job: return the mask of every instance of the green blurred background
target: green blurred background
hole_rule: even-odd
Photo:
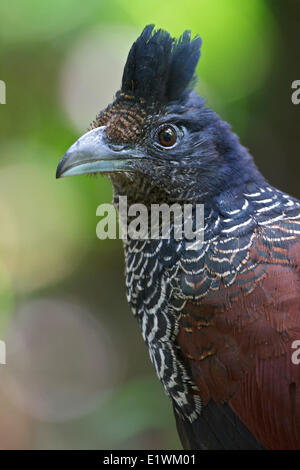
[[[174,36],[189,28],[203,38],[202,56],[198,68],[198,90],[224,119],[228,120],[255,157],[257,164],[271,183],[299,197],[299,134],[300,108],[291,103],[291,82],[300,78],[299,41],[300,5],[298,0],[279,1],[249,0],[90,0],[86,2],[75,0],[16,0],[0,4],[0,79],[7,83],[6,105],[0,105],[0,339],[5,340],[7,348],[7,365],[0,365],[0,448],[9,449],[81,448],[107,449],[180,449],[170,405],[155,375],[137,325],[126,304],[123,274],[123,253],[120,241],[99,241],[96,237],[96,208],[100,203],[112,201],[110,182],[104,178],[79,177],[56,181],[55,170],[62,155],[72,142],[85,131],[97,113],[111,101],[120,84],[122,70],[130,45],[145,25],[151,23],[168,30]]]

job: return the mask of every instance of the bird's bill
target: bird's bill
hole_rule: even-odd
[[[105,132],[105,125],[91,130],[78,139],[67,151],[64,155],[57,168],[56,176],[57,178],[77,175],[99,173],[107,173],[125,171],[133,171],[133,161],[143,156],[134,149],[128,149],[121,145],[112,147],[108,144]]]

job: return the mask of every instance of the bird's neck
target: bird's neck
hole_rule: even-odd
[[[202,231],[204,235],[203,251],[207,250],[207,244],[219,242],[223,244],[225,240],[242,240],[247,246],[254,231],[259,226],[264,227],[269,225],[272,221],[281,219],[287,211],[299,210],[300,202],[269,185],[263,177],[251,178],[248,170],[243,184],[233,184],[222,191],[204,200],[194,201],[192,212],[193,225],[192,230],[194,234]],[[115,201],[118,206],[119,196],[129,195],[127,209],[129,204],[139,203],[147,206],[148,211],[144,215],[148,232],[147,240],[150,245],[159,241],[152,238],[152,204],[165,204],[169,201],[164,199],[165,195],[157,188],[146,186],[145,192],[147,196],[144,200],[139,191],[146,183],[142,181],[128,193],[123,187],[119,185],[120,181],[118,181],[115,194]],[[174,236],[176,224],[174,218],[170,218],[171,228],[170,237],[174,246],[178,247],[175,251],[182,252],[182,241]],[[201,226],[197,225],[199,220],[196,215],[200,213],[198,203],[203,204],[201,210],[204,216],[200,221]],[[126,220],[128,228],[133,218],[128,217],[126,212]],[[130,236],[127,243],[128,247],[131,242],[135,243],[135,239],[131,240]],[[184,207],[181,212],[185,218],[186,211]],[[164,256],[164,248],[160,251]]]
[[[120,196],[126,196],[127,198],[128,205],[137,204],[143,204],[147,207],[150,208],[152,204],[172,203],[170,194],[161,187],[153,183],[150,179],[143,175],[138,173],[134,174],[126,173],[120,173],[118,174],[114,174],[110,176],[114,191],[114,198],[115,202]]]
[[[239,146],[239,152],[233,160],[231,167],[221,175],[220,180],[216,182],[212,177],[210,184],[205,187],[201,186],[201,168],[199,171],[199,179],[196,174],[187,173],[185,176],[185,184],[176,186],[169,188],[158,184],[142,174],[134,173],[123,173],[113,174],[110,176],[114,190],[114,196],[116,201],[120,196],[126,196],[128,205],[137,204],[143,204],[150,209],[152,204],[203,204],[209,207],[220,204],[221,200],[236,200],[246,192],[255,192],[257,188],[263,188],[267,186],[267,182],[257,168],[251,156],[244,147]]]

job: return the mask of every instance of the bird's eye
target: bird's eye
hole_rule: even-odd
[[[174,127],[167,125],[159,130],[158,135],[158,141],[161,146],[166,147],[173,147],[177,140],[177,133]]]

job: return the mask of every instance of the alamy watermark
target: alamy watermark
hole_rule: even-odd
[[[291,357],[292,363],[295,365],[299,365],[300,363],[300,340],[294,340],[291,346],[292,349],[295,349]]]
[[[128,205],[126,196],[120,196],[118,202],[118,212],[113,204],[102,204],[98,206],[96,213],[101,219],[97,225],[96,230],[97,237],[102,240],[107,238],[112,239],[120,238],[121,239],[141,240],[154,239],[168,239],[173,238],[176,240],[186,239],[186,248],[192,250],[199,250],[203,244],[204,236],[204,204],[185,204],[181,205],[177,203],[169,205],[165,203],[161,204],[151,204],[150,208],[143,204],[139,203]],[[117,230],[117,219],[119,222],[119,230]]]
[[[4,341],[0,340],[0,364],[6,364],[6,343]]]
[[[6,104],[6,85],[4,81],[2,80],[0,80],[0,104]]]
[[[296,91],[293,91],[291,96],[291,100],[294,105],[298,105],[300,102],[300,80],[294,80],[292,83],[291,88]]]

